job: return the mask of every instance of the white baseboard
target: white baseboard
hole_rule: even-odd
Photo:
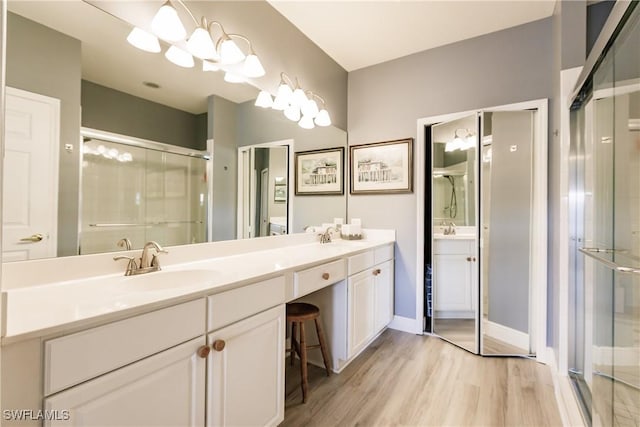
[[[483,323],[483,333],[490,337],[523,349],[530,349],[530,339],[528,334],[491,321],[485,320]]]
[[[417,326],[418,322],[413,318],[409,318],[396,315],[388,326],[388,328],[405,332],[416,334],[423,334],[422,328]]]
[[[547,355],[547,365],[549,368],[553,383],[556,400],[563,426],[568,427],[585,427],[586,425],[582,416],[576,396],[572,388],[569,377],[564,373],[559,372],[555,354],[553,348],[547,347],[546,351]]]

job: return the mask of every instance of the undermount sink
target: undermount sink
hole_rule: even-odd
[[[221,273],[214,270],[196,270],[184,270],[160,271],[138,275],[122,277],[118,282],[118,286],[131,291],[160,291],[170,289],[194,286],[210,282]]]

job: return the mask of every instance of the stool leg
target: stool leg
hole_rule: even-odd
[[[292,322],[291,327],[291,356],[290,365],[292,366],[294,365],[295,355],[298,350],[297,351],[296,332],[296,322]]]
[[[316,331],[318,338],[325,368],[327,373],[327,376],[331,376],[330,361],[325,341],[324,336],[322,325],[319,318],[315,318],[314,321],[315,321]]]
[[[306,403],[307,399],[308,391],[308,385],[307,362],[307,352],[305,332],[304,322],[300,322],[299,328],[300,330],[300,356],[302,384],[303,403]]]

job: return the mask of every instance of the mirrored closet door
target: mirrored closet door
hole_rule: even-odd
[[[430,195],[430,214],[426,215],[425,229],[432,231],[426,236],[426,330],[476,354],[491,355],[535,355],[538,291],[546,282],[546,256],[536,236],[545,235],[541,223],[546,224],[546,181],[539,176],[546,166],[544,150],[534,149],[536,143],[545,144],[546,138],[541,125],[539,109],[534,101],[528,109],[524,104],[456,115],[428,126],[426,140],[431,142],[427,190]]]

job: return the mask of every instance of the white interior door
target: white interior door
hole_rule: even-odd
[[[60,100],[12,88],[7,88],[5,116],[5,148],[3,186],[3,261],[13,261],[26,260],[56,256],[57,241],[59,116]]]

